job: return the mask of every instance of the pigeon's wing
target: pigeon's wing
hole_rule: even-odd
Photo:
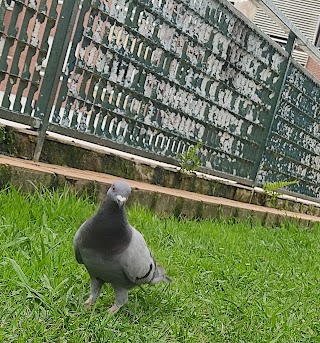
[[[82,259],[80,251],[79,244],[81,233],[82,228],[83,228],[85,223],[83,223],[80,227],[76,233],[73,241],[74,251],[76,259],[79,264],[83,264],[84,263]]]
[[[148,248],[144,238],[141,233],[136,230],[132,227],[132,238],[130,243],[127,249],[121,254],[120,261],[121,266],[123,271],[127,277],[130,281],[135,284],[140,284],[149,283],[153,278],[155,272],[156,264],[154,259],[149,249]]]
[[[80,251],[75,241],[74,243],[74,250],[76,259],[79,264],[83,264],[82,258],[80,252]]]

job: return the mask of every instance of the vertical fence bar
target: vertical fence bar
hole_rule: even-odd
[[[37,105],[35,116],[42,118],[42,123],[39,132],[36,146],[33,158],[34,161],[39,161],[46,135],[52,108],[60,80],[61,72],[66,55],[70,42],[71,37],[79,7],[80,1],[78,0],[69,0],[63,2],[60,16],[58,21],[50,55],[48,61],[47,68],[43,80],[40,91],[39,99]]]
[[[262,142],[258,153],[258,157],[257,162],[254,169],[253,186],[257,185],[257,178],[258,174],[267,145],[271,132],[273,123],[281,101],[282,95],[286,82],[289,69],[291,62],[292,54],[294,47],[296,39],[296,35],[291,31],[290,31],[285,49],[289,54],[286,66],[283,73],[282,80],[280,85],[278,94],[275,100],[274,105],[271,110],[272,112],[272,116],[268,124],[268,131],[265,137],[264,142]]]

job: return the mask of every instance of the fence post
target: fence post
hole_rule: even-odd
[[[272,117],[269,123],[268,131],[263,142],[258,152],[258,156],[257,160],[258,162],[255,167],[253,175],[253,186],[257,185],[256,184],[257,178],[260,167],[262,163],[263,156],[266,149],[269,138],[272,130],[272,126],[281,101],[282,95],[286,81],[290,65],[291,64],[292,54],[296,39],[296,35],[290,30],[285,48],[285,49],[289,54],[286,66],[282,76],[282,79],[278,94],[275,99],[275,104],[272,111]]]
[[[59,83],[63,65],[70,42],[71,37],[79,7],[80,1],[78,0],[70,0],[62,2],[63,3],[54,38],[44,77],[43,78],[38,101],[36,105],[36,111],[35,116],[41,118],[42,120],[41,126],[38,132],[38,137],[33,158],[34,161],[39,161],[45,139],[51,113]]]

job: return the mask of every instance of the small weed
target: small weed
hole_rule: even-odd
[[[199,142],[194,146],[191,146],[181,154],[180,153],[178,158],[180,163],[181,169],[181,171],[185,173],[197,171],[200,166],[200,161],[197,154],[202,144],[203,143]]]
[[[273,204],[275,204],[276,201],[280,193],[276,192],[281,188],[283,188],[288,186],[297,184],[300,181],[296,180],[292,180],[294,181],[279,181],[275,182],[265,183],[262,187],[266,195],[270,197]]]
[[[288,186],[297,184],[300,181],[296,180],[292,180],[294,181],[280,181],[267,183],[263,185],[263,190],[268,194],[279,194],[275,192],[281,188],[287,187]]]

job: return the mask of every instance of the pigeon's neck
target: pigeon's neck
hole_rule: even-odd
[[[92,219],[90,229],[85,233],[86,237],[85,242],[86,247],[97,251],[104,255],[114,255],[122,252],[127,248],[130,243],[132,235],[132,229],[128,222],[124,206],[122,207],[115,203],[107,202],[103,203],[98,212]]]
[[[103,203],[99,210],[97,214],[105,224],[105,228],[109,231],[120,231],[127,230],[128,228],[128,221],[126,215],[126,211],[124,206],[120,207],[117,203],[113,202],[106,202],[104,203]]]

